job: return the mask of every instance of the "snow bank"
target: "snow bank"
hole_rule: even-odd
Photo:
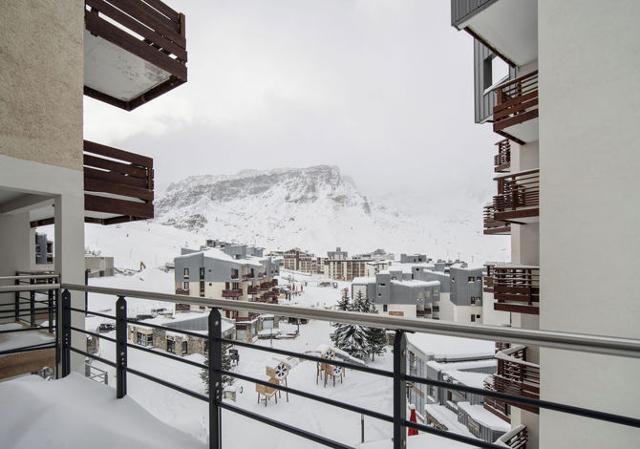
[[[0,407],[0,435],[3,435],[2,444],[3,449],[30,449],[44,447],[51,449],[102,449],[125,448],[148,449],[205,449],[204,444],[181,432],[162,423],[129,398],[116,399],[114,390],[76,374],[72,374],[66,378],[48,382],[36,376],[28,376],[0,384],[0,396],[5,404],[11,403],[12,407]]]

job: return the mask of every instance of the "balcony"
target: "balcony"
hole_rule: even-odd
[[[494,157],[494,172],[499,173],[505,172],[509,170],[511,165],[511,160],[510,143],[509,139],[503,139],[495,144],[498,148],[498,153]]]
[[[540,389],[540,369],[539,365],[526,361],[526,347],[521,345],[514,345],[509,348],[503,350],[496,353],[496,358],[498,361],[498,366],[496,375],[492,376],[491,381],[487,390],[491,391],[534,399],[539,399]],[[538,413],[538,407],[510,401],[505,401],[511,405],[534,413]]]
[[[247,293],[252,295],[259,294],[260,290],[259,287],[255,286],[249,286],[248,289]]]
[[[112,224],[154,218],[154,180],[153,159],[140,155],[88,141],[84,141],[84,175],[85,197],[85,221],[91,223]]]
[[[393,426],[394,439],[373,443],[377,447],[404,447],[408,428],[429,433],[423,447],[449,445],[436,439],[449,439],[474,447],[491,445],[477,438],[444,429],[437,433],[427,424],[409,421],[407,414],[406,393],[408,385],[432,385],[437,382],[407,370],[407,332],[442,334],[444,323],[438,325],[428,320],[413,320],[304,307],[217,300],[214,307],[208,298],[188,297],[189,304],[209,307],[206,330],[195,332],[158,323],[150,325],[156,329],[208,341],[209,363],[141,346],[129,340],[128,324],[135,324],[128,313],[138,308],[141,301],[159,301],[184,305],[185,297],[155,292],[69,284],[44,286],[56,289],[52,312],[61,304],[55,325],[57,336],[50,344],[59,356],[52,382],[30,382],[39,389],[36,395],[12,394],[22,380],[9,380],[0,395],[4,398],[11,394],[13,407],[0,434],[9,436],[12,429],[28,429],[33,441],[41,441],[43,435],[50,435],[53,421],[60,437],[48,438],[53,445],[79,446],[97,432],[119,447],[136,440],[140,447],[161,449],[165,447],[203,448],[193,439],[168,440],[177,433],[166,423],[152,426],[140,407],[126,412],[128,395],[134,400],[148,396],[153,388],[167,388],[156,393],[170,395],[171,403],[178,405],[181,397],[202,402],[202,407],[187,405],[195,411],[182,423],[168,422],[185,429],[190,423],[200,440],[207,438],[200,424],[210,422],[208,447],[218,449],[234,447],[225,436],[257,431],[252,423],[270,426],[283,434],[267,429],[271,447],[299,447],[301,438],[326,447],[352,447],[332,439],[333,435],[306,430],[309,413],[326,413],[347,411]],[[222,314],[225,310],[249,312],[248,319],[238,319],[236,326],[249,327],[257,314],[268,312],[278,316],[380,327],[393,332],[393,349],[387,357],[392,358],[386,369],[375,368],[340,354],[331,354],[330,369],[339,366],[350,371],[341,392],[352,391],[357,395],[362,395],[373,377],[391,385],[385,388],[393,391],[382,410],[376,395],[358,405],[327,396],[327,387],[307,381],[297,383],[295,375],[307,376],[320,363],[327,363],[329,355],[322,351],[286,350],[283,342],[276,347],[232,340],[223,333]],[[505,395],[500,388],[492,391],[461,384],[447,382],[444,388],[516,403],[524,396],[535,406],[578,417],[594,419],[608,426],[639,428],[638,420],[614,410],[604,412],[559,402],[551,396],[540,402],[527,392],[535,390],[535,365],[525,361],[524,347],[501,347],[497,378],[526,385],[518,389],[528,393],[519,396]],[[499,341],[518,340],[530,345],[637,359],[640,355],[640,340],[544,331],[531,332],[523,329],[447,323],[445,332],[469,338],[495,338]],[[277,383],[263,377],[264,365],[240,370],[222,365],[225,344],[234,344],[239,354],[246,350],[270,353],[280,361],[284,354],[307,366],[289,371],[293,381]],[[285,407],[291,412],[283,420],[281,412],[265,413],[243,401],[236,402],[224,395],[223,376],[229,376],[248,386],[263,385],[295,396]],[[112,307],[100,312],[100,316],[115,321],[114,335],[96,335],[92,326],[80,325],[85,315],[94,313],[91,295],[86,307],[72,301],[72,293],[101,294],[100,305],[111,297]],[[115,389],[84,379],[71,372],[72,365],[86,358],[108,371],[110,379],[115,378]],[[97,355],[86,350],[86,335],[99,338],[112,349]],[[523,430],[516,428],[501,438],[500,443],[516,449],[523,449],[516,434]],[[0,356],[18,352],[25,354],[34,348],[23,341],[7,352],[0,347]],[[201,369],[209,371],[206,387],[188,380],[189,372],[198,377]],[[0,286],[0,293],[23,291],[21,286]],[[57,408],[44,419],[31,419],[42,415],[42,403],[48,411],[55,404]],[[174,367],[169,377],[160,368],[169,359]],[[22,331],[8,328],[2,335],[11,338]],[[620,373],[612,370],[612,383],[624,380]],[[76,413],[70,418],[60,411],[72,408]],[[111,425],[93,428],[96,422]],[[166,401],[158,404],[164,412]]]
[[[487,265],[487,274],[484,280],[484,292],[493,292],[495,301],[494,305],[494,309],[498,311],[504,311],[539,315],[539,294],[540,290],[539,285],[540,280],[539,267],[535,266],[513,265]]]
[[[189,289],[180,288],[176,288],[176,294],[179,295],[188,295],[190,294]]]
[[[241,297],[243,293],[242,289],[224,289],[226,290],[222,290],[222,297],[225,298],[236,298]]]
[[[85,0],[84,67],[84,93],[88,96],[126,110],[131,110],[175,88],[187,81],[187,57],[185,31],[185,17],[159,0]]]
[[[502,446],[513,449],[526,449],[528,437],[527,427],[523,425],[518,425],[510,431],[506,433],[496,441],[496,445]]]
[[[509,222],[520,224],[532,223],[538,221],[539,213],[539,201],[540,197],[539,184],[539,169],[532,169],[519,172],[502,175],[495,178],[498,184],[498,193],[494,198],[494,211],[493,218],[498,221]]]
[[[486,235],[509,235],[511,231],[511,226],[509,222],[500,221],[495,219],[495,205],[492,203],[484,206],[483,215],[483,221],[484,229],[483,233]]]
[[[538,44],[537,2],[528,0],[451,0],[451,25],[460,30],[464,30],[512,65],[521,66],[536,60],[538,51]]]
[[[522,144],[538,140],[538,72],[535,71],[501,84],[495,88],[496,98],[493,114],[493,128],[495,132]]]

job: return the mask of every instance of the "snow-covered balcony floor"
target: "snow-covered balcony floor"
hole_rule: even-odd
[[[73,373],[66,378],[47,382],[36,376],[28,376],[0,383],[0,433],[3,449],[32,449],[36,448],[59,449],[112,449],[117,448],[156,449],[204,449],[206,445],[174,428],[168,426],[155,418],[130,398],[116,399],[113,389]]]

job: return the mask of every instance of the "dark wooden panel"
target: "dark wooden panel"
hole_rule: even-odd
[[[119,183],[115,183],[108,181],[92,178],[85,175],[84,182],[84,187],[85,191],[100,192],[107,193],[136,198],[147,201],[153,201],[154,197],[154,192],[151,190]]]
[[[84,151],[132,163],[138,165],[151,168],[153,167],[153,159],[149,157],[100,144],[88,140],[84,140]]]
[[[154,209],[152,203],[140,203],[118,199],[97,196],[95,195],[85,194],[85,210],[89,211],[136,217],[149,219],[150,218],[154,218]]]

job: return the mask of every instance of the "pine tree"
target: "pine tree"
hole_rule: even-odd
[[[383,354],[385,352],[387,344],[386,332],[385,329],[372,327],[367,327],[367,333],[368,343],[370,348],[370,352],[372,360],[375,360],[375,356]],[[374,303],[370,303],[370,313],[377,313]]]
[[[367,338],[365,328],[362,326],[354,324],[334,323],[335,330],[331,337],[333,343],[335,347],[344,351],[352,356],[363,360],[368,356],[369,352],[367,345]],[[338,303],[338,308],[341,310],[358,311],[356,302],[350,304],[346,290]],[[359,297],[362,297],[361,292],[359,292]]]
[[[229,353],[229,349],[231,349],[231,344],[227,343],[222,343],[222,369],[226,371],[230,371],[232,366],[231,358]],[[201,371],[200,376],[205,386],[206,394],[209,394],[209,372],[207,367],[205,370],[204,367]],[[222,377],[222,382],[223,386],[233,384],[235,379],[232,376],[224,375]],[[209,363],[209,352],[210,351],[206,350],[204,363],[208,368]]]

